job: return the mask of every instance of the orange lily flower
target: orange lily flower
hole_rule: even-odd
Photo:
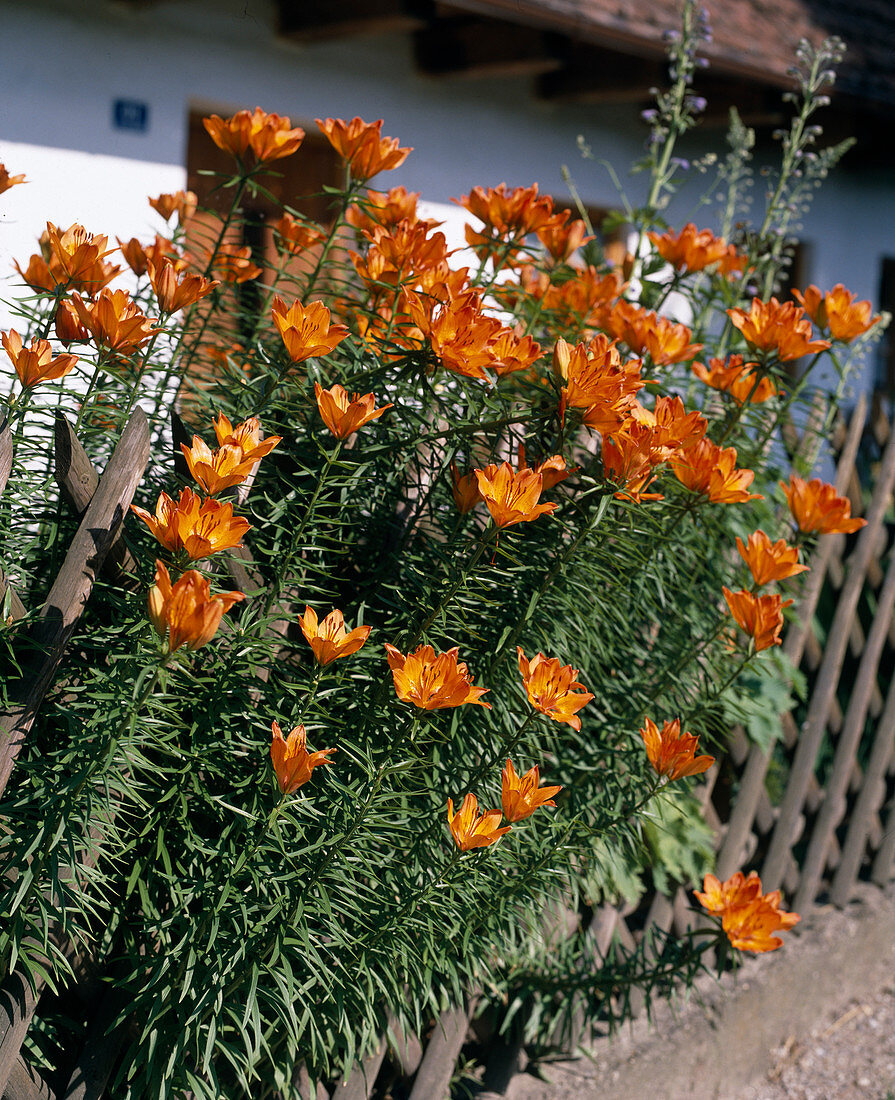
[[[438,655],[430,645],[421,645],[413,654],[403,655],[392,645],[385,643],[389,665],[392,671],[395,689],[399,698],[425,710],[432,710],[457,707],[469,703],[478,704],[490,710],[491,705],[480,698],[489,690],[472,684],[466,663],[458,663],[458,646]]]
[[[326,236],[324,232],[318,227],[296,219],[287,213],[270,223],[275,235],[274,240],[279,253],[296,255],[324,241]]]
[[[40,239],[42,254],[32,255],[24,272],[16,261],[15,266],[27,284],[36,289],[56,294],[58,287],[81,290],[93,295],[114,278],[122,268],[107,263],[104,258],[113,250],[107,248],[108,237],[89,234],[82,226],[75,224],[63,232],[51,223],[47,223],[47,229]]]
[[[536,654],[531,660],[527,659],[521,647],[517,647],[519,668],[529,701],[535,709],[560,723],[568,724],[577,730],[581,730],[581,722],[576,713],[595,697],[577,679],[579,671],[568,665],[561,665],[557,658],[548,658],[542,653]]]
[[[26,182],[25,174],[20,174],[13,176],[10,175],[4,164],[0,163],[0,195],[15,186]]]
[[[76,293],[71,300],[80,321],[89,332],[97,346],[121,356],[127,356],[134,353],[161,329],[153,327],[154,318],[148,318],[131,298],[127,291],[102,289],[93,302],[86,301]]]
[[[369,422],[379,417],[388,409],[394,406],[389,402],[378,409],[374,408],[375,398],[371,392],[365,395],[354,394],[350,400],[347,393],[341,385],[336,384],[327,390],[315,382],[315,395],[320,414],[326,425],[335,437],[342,441]]]
[[[756,596],[745,590],[733,592],[724,586],[722,590],[731,613],[741,628],[753,638],[756,652],[781,644],[781,633],[784,623],[783,610],[794,602],[791,598],[784,602],[779,594]]]
[[[571,211],[556,213],[553,220],[537,230],[538,239],[556,264],[564,263],[584,244],[595,239],[594,235],[587,235],[587,227],[584,221],[580,219],[569,220],[571,216]]]
[[[712,915],[721,915],[725,910],[750,904],[761,896],[761,881],[757,872],[751,871],[747,878],[740,870],[723,883],[713,874],[707,874],[704,879],[703,892],[694,891],[695,896],[702,906]]]
[[[653,410],[648,410],[636,401],[631,411],[632,421],[648,428],[652,435],[651,448],[651,461],[655,464],[666,462],[677,452],[692,446],[704,437],[707,427],[707,420],[697,410],[687,411],[680,397],[661,396],[656,398]],[[629,425],[624,430],[631,430]]]
[[[398,138],[381,137],[382,119],[368,124],[357,116],[349,122],[339,119],[315,119],[317,125],[333,147],[346,161],[352,178],[361,181],[369,179],[380,172],[393,169],[401,165],[411,151],[412,147],[400,147]]]
[[[872,316],[872,305],[869,300],[855,301],[853,293],[846,289],[843,284],[837,284],[832,290],[823,295],[815,285],[809,286],[804,293],[793,290],[795,296],[820,330],[829,330],[834,340],[849,343],[879,322],[880,315]]]
[[[738,309],[730,309],[726,311],[732,323],[742,334],[748,344],[757,351],[775,353],[780,360],[785,362],[828,349],[831,345],[829,341],[823,340],[811,341],[811,323],[805,315],[804,309],[792,302],[780,303],[776,297],[771,297],[767,303],[757,298],[752,301],[748,314]]]
[[[122,269],[105,262],[104,257],[115,249],[108,249],[108,237],[91,234],[77,223],[62,231],[48,221],[46,233],[50,255],[49,266],[60,284],[93,294],[105,287]]]
[[[490,465],[484,469],[475,470],[480,492],[496,526],[502,528],[522,522],[530,522],[542,515],[551,513],[558,507],[556,503],[537,503],[544,486],[542,475],[529,469],[514,471],[508,462],[504,462],[498,466]]]
[[[554,218],[553,203],[549,196],[539,195],[538,185],[508,189],[505,182],[494,188],[474,187],[469,194],[456,201],[501,237],[526,236],[550,224]]]
[[[749,535],[748,541],[745,545],[739,536],[736,539],[738,550],[751,571],[755,584],[760,587],[772,582],[782,580],[807,571],[808,567],[798,562],[799,551],[797,547],[788,545],[783,538],[774,543],[764,531],[758,530]]]
[[[42,255],[35,254],[30,257],[26,268],[23,270],[18,261],[14,261],[14,266],[26,284],[35,290],[42,290],[49,294],[55,294],[58,287],[67,287],[67,281],[64,273],[52,270]]]
[[[558,339],[554,347],[553,368],[557,380],[564,382],[565,405],[574,408],[586,408],[594,402],[598,395],[598,386],[602,377],[622,369],[622,363],[616,340],[611,340],[605,334],[599,333],[589,344],[582,343],[572,347],[562,338]],[[636,365],[639,369],[639,360]]]
[[[345,628],[343,613],[336,608],[318,624],[318,617],[314,610],[307,606],[304,615],[299,617],[299,625],[319,664],[326,665],[337,659],[349,656],[358,651],[365,643],[371,631],[370,626],[360,626],[348,633]]]
[[[157,560],[155,585],[150,589],[148,600],[149,617],[157,633],[163,638],[168,632],[168,649],[171,654],[184,645],[193,651],[208,643],[217,631],[224,613],[246,596],[238,590],[211,596],[208,580],[195,570],[188,570],[172,585],[169,572],[164,564]]]
[[[136,238],[132,238],[125,242],[116,237],[121,252],[131,271],[139,277],[145,275],[148,269],[148,259],[146,251],[142,243]]]
[[[475,473],[461,475],[455,464],[451,463],[450,471],[451,475],[451,488],[453,497],[458,510],[462,514],[467,514],[477,505],[483,502],[483,498],[479,490],[478,483]]]
[[[263,269],[251,260],[252,252],[250,245],[240,246],[231,243],[223,242],[218,247],[210,264],[213,273],[219,276],[220,280],[232,284],[240,284],[256,279],[263,273]]]
[[[570,349],[564,340],[559,340],[554,350],[554,373],[566,381],[561,390],[559,413],[564,418],[566,407],[585,409],[583,420],[587,426],[604,434],[616,431],[621,427],[636,402],[636,394],[647,383],[640,375],[640,360],[632,360],[623,365],[615,342],[603,334],[598,334],[589,345],[580,344]]]
[[[465,231],[467,243],[474,249],[481,260],[494,259],[510,259],[518,253],[524,237],[551,224],[554,218],[552,198],[538,195],[538,184],[508,190],[504,182],[495,188],[476,187],[467,195],[456,201],[484,224],[484,231],[478,231],[467,225]]]
[[[455,815],[452,799],[447,800],[447,815],[449,827],[457,846],[463,851],[489,846],[497,841],[501,836],[510,831],[511,826],[499,827],[501,819],[501,812],[495,809],[479,815],[477,798],[469,792],[464,798],[459,810]]]
[[[243,483],[251,472],[258,460],[254,457],[246,457],[240,447],[226,444],[212,451],[200,436],[194,435],[191,448],[184,444],[180,445],[192,477],[211,497],[226,489]]]
[[[711,755],[694,756],[699,739],[690,733],[681,733],[680,719],[666,720],[660,732],[655,722],[645,716],[645,726],[639,731],[644,742],[649,760],[658,775],[667,777],[669,781],[702,773],[712,766],[714,759]]]
[[[604,474],[608,480],[620,484],[621,488],[614,493],[615,498],[630,500],[637,503],[647,500],[662,500],[663,494],[645,492],[655,479],[656,455],[654,445],[654,431],[648,426],[632,420],[624,429],[616,434],[604,436],[601,451]]]
[[[248,521],[241,517],[234,517],[232,503],[223,504],[211,498],[203,500],[188,487],[183,489],[177,503],[163,491],[159,497],[154,515],[135,505],[131,505],[131,511],[146,523],[152,533],[165,548],[174,554],[184,550],[190,559],[197,560],[222,550],[239,545],[242,537],[250,528]]]
[[[518,447],[517,469],[521,470],[530,469],[541,476],[543,486],[542,491],[547,492],[576,472],[578,467],[569,468],[561,455],[554,455],[533,467],[527,465],[525,444],[520,443]]]
[[[150,206],[159,213],[162,218],[167,221],[175,214],[181,224],[185,222],[195,214],[198,206],[197,194],[190,190],[179,190],[173,193],[164,193],[148,200]]]
[[[285,302],[277,295],[272,306],[272,316],[293,364],[329,354],[350,334],[346,325],[331,323],[329,310],[322,301],[310,302],[307,307],[297,300],[287,309]]]
[[[242,110],[225,120],[215,114],[203,119],[203,124],[210,137],[220,149],[242,159],[250,149],[259,164],[292,155],[300,146],[305,136],[305,131],[299,127],[292,128],[288,117],[267,113],[257,106],[254,111]]]
[[[609,330],[615,338],[622,340],[635,355],[642,356],[648,355],[656,366],[667,365],[693,359],[703,345],[690,343],[691,331],[688,327],[621,299],[609,312],[606,321]]]
[[[779,910],[779,891],[774,891],[748,906],[726,911],[722,917],[722,927],[733,947],[739,950],[746,950],[759,953],[775,950],[782,945],[782,940],[772,933],[790,930],[801,919],[798,914]],[[769,900],[776,897],[776,901]]]
[[[219,445],[213,452],[200,437],[194,435],[192,447],[180,444],[192,477],[212,496],[225,489],[243,482],[260,460],[268,454],[282,440],[278,435],[261,439],[260,421],[253,417],[234,427],[224,414],[220,413],[217,420],[213,422]]]
[[[670,464],[675,476],[690,490],[706,495],[711,502],[724,503],[740,503],[755,499],[763,499],[762,495],[749,493],[748,488],[755,476],[753,471],[736,468],[736,448],[723,448],[704,437],[670,458]]]
[[[365,257],[355,252],[350,253],[355,269],[376,298],[386,294],[385,286],[393,288],[411,283],[423,284],[423,277],[435,272],[447,279],[451,277],[447,262],[449,254],[444,233],[433,231],[434,222],[405,219],[391,226],[375,226],[364,234],[370,244]],[[469,269],[461,269],[453,274],[453,279],[464,278]],[[430,318],[434,307],[433,302],[427,307]]]
[[[55,333],[60,342],[67,346],[75,342],[87,342],[89,338],[89,331],[82,325],[72,302],[67,299],[63,299],[57,308],[54,323]]]
[[[363,199],[347,208],[345,216],[346,221],[360,231],[372,232],[377,226],[391,227],[406,219],[412,222],[417,221],[417,204],[419,197],[419,192],[408,192],[404,186],[391,188],[387,193],[369,189]],[[428,221],[426,226],[434,228],[438,223]]]
[[[306,731],[303,724],[299,724],[284,738],[279,724],[273,720],[270,755],[279,788],[282,794],[292,794],[311,779],[314,767],[332,763],[327,757],[336,751],[336,748],[329,748],[309,753],[306,746]]]
[[[492,360],[489,366],[500,377],[529,368],[542,356],[542,347],[530,336],[524,336],[510,328],[502,328],[488,347]]]
[[[14,329],[0,335],[0,339],[23,387],[30,388],[42,382],[62,378],[70,372],[79,359],[77,355],[63,353],[53,358],[52,347],[49,341],[36,338],[32,339],[30,348],[25,348],[21,336]]]
[[[486,379],[484,368],[495,367],[493,345],[502,329],[499,322],[483,313],[480,298],[475,292],[463,291],[456,295],[449,293],[445,301],[439,301],[430,296],[423,300],[416,292],[404,291],[404,301],[409,317],[428,341],[434,354],[446,369],[467,377]]]
[[[187,261],[180,255],[173,241],[156,234],[153,242],[144,245],[135,237],[124,243],[120,238],[116,238],[120,249],[128,265],[135,275],[140,276],[147,274],[150,263],[158,265],[163,258],[168,258],[172,263],[176,272],[183,270],[187,265]]]
[[[534,282],[535,275],[526,276],[523,269],[523,279],[527,279],[526,292],[536,298],[543,296],[543,310],[555,312],[564,326],[577,329],[581,325],[591,328],[606,328],[611,304],[623,290],[622,282],[616,273],[601,274],[594,268],[589,266],[583,269],[576,269],[576,276],[559,285],[547,281],[542,286]]]
[[[807,533],[853,533],[867,524],[865,519],[851,516],[851,503],[847,498],[838,496],[834,486],[817,479],[806,481],[792,474],[789,486],[780,482],[786,496],[790,510],[800,530]]]
[[[728,244],[721,238],[715,237],[710,230],[697,230],[695,224],[691,222],[684,226],[676,237],[671,231],[661,235],[653,231],[647,234],[662,258],[679,270],[691,273],[700,271],[713,264],[722,262],[725,275],[734,270],[742,270],[747,258],[738,256],[734,247]]]
[[[798,914],[784,911],[779,908],[781,899],[779,890],[763,895],[759,876],[753,871],[745,880],[742,872],[738,872],[723,884],[712,874],[704,876],[704,892],[695,891],[695,896],[710,914],[722,916],[722,927],[733,947],[758,953],[774,950],[782,945],[782,940],[773,933],[787,931],[801,920]]]
[[[228,445],[241,448],[244,458],[257,461],[269,454],[283,437],[273,436],[262,439],[260,423],[258,417],[251,417],[235,426],[231,422],[223,413],[219,413],[213,425],[219,446]]]
[[[707,369],[702,363],[694,362],[691,366],[692,372],[709,386],[720,391],[728,392],[738,404],[743,404],[747,401],[752,404],[763,403],[778,392],[773,380],[768,376],[757,378],[754,368],[758,365],[754,363],[744,365],[743,356],[734,354],[727,360],[720,358],[711,358]]]
[[[540,787],[539,766],[535,765],[521,777],[517,775],[512,762],[508,759],[502,773],[502,785],[501,798],[504,818],[514,823],[526,818],[542,805],[555,806],[552,797],[563,789],[558,785]]]
[[[169,257],[161,257],[156,264],[148,260],[147,267],[151,284],[155,292],[161,312],[171,314],[190,306],[220,285],[218,280],[208,280],[198,274],[184,274],[179,283],[177,279],[177,266]]]

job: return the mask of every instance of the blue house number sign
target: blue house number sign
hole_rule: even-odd
[[[116,99],[113,104],[113,124],[115,128],[137,132],[144,132],[148,131],[149,113],[149,107],[147,103],[139,101],[126,99]]]

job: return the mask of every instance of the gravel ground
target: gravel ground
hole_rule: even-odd
[[[773,1053],[777,1063],[764,1084],[749,1092],[748,1100],[895,1100],[895,986],[890,985],[873,996],[854,999],[838,1011],[832,1021],[815,1029],[807,1038],[800,1042],[791,1037]]]
[[[827,905],[816,908],[787,939],[783,950],[747,959],[739,973],[719,981],[700,979],[695,995],[675,1007],[661,1006],[650,1024],[640,1019],[609,1042],[599,1039],[588,1057],[544,1066],[541,1081],[529,1072],[514,1077],[506,1100],[706,1100],[895,1100],[895,883],[884,890],[862,885],[854,901],[842,911]]]

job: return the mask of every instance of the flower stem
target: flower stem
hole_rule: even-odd
[[[534,614],[540,601],[562,570],[575,554],[582,542],[598,528],[607,511],[612,499],[612,495],[603,495],[597,507],[588,521],[576,537],[557,556],[553,564],[544,576],[540,585],[528,603],[526,611],[494,653],[485,675],[489,677],[502,661],[507,653],[513,650],[522,632]]]

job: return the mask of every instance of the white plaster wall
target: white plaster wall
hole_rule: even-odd
[[[26,173],[27,182],[0,195],[0,264],[5,275],[10,257],[25,265],[30,254],[36,251],[36,240],[49,220],[63,229],[78,221],[90,230],[108,235],[111,248],[116,246],[115,235],[125,241],[133,235],[145,239],[155,232],[165,232],[165,224],[147,202],[147,197],[184,188],[186,176],[185,169],[175,164],[142,161],[121,157],[7,141],[0,136],[0,158],[13,174]]]
[[[443,203],[478,184],[527,184],[536,179],[547,192],[565,194],[561,165],[571,164],[588,201],[612,202],[615,194],[607,173],[590,164],[581,172],[576,136],[584,131],[596,150],[624,163],[638,154],[645,133],[636,124],[635,112],[606,109],[600,113],[535,102],[527,80],[448,82],[425,78],[415,71],[408,36],[379,36],[298,46],[275,39],[273,4],[260,0],[175,0],[132,7],[98,0],[30,0],[26,5],[0,0],[3,34],[0,44],[0,153],[18,170],[6,148],[18,143],[101,154],[156,164],[184,165],[187,115],[190,104],[224,112],[255,105],[290,115],[296,123],[313,126],[315,116],[385,118],[384,132],[414,147],[413,155],[388,181],[421,191],[427,199]],[[138,134],[111,128],[112,102],[119,97],[147,102],[151,114],[148,133]],[[103,195],[110,210],[120,201],[111,180]],[[67,178],[64,186],[84,189],[80,179]]]

